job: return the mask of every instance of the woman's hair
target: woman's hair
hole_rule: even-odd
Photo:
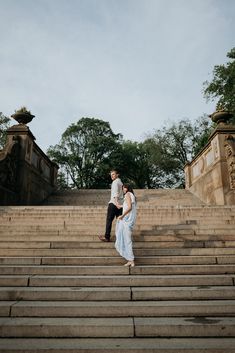
[[[127,189],[127,191],[132,193],[134,195],[136,203],[137,201],[135,194],[131,185],[127,183],[125,183],[124,182],[123,187]]]
[[[133,189],[131,185],[127,183],[125,183],[124,182],[123,187],[127,189],[127,191],[128,191],[134,194],[134,193]]]

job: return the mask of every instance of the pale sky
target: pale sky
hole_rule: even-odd
[[[215,103],[207,103],[202,94],[203,82],[211,79],[214,65],[228,62],[226,55],[235,45],[235,0],[0,0],[0,111],[9,116],[17,109],[24,105],[36,116],[29,126],[39,146],[45,151],[50,146],[59,142],[61,135],[70,124],[76,122],[82,117],[95,117],[109,122],[114,133],[122,133],[125,139],[141,141],[145,134],[162,127],[169,119],[175,121],[185,118],[195,119],[205,113],[209,114],[214,111]]]

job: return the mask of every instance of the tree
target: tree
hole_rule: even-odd
[[[74,188],[97,188],[106,187],[110,184],[109,175],[110,169],[114,167],[115,160],[120,150],[120,144],[122,137],[120,134],[114,134],[110,127],[110,124],[101,120],[93,118],[82,118],[75,124],[70,125],[63,134],[60,143],[54,146],[50,146],[48,150],[48,155],[58,163],[62,168],[62,173],[66,176],[63,178],[63,183],[67,179],[66,174],[69,176],[70,183],[70,187]]]
[[[132,184],[134,188],[146,188],[150,187],[150,180],[149,182],[150,175],[150,171],[149,158],[148,152],[144,143],[141,143],[129,141],[124,141],[122,144],[122,151],[120,155],[119,162],[119,167],[123,181],[127,182]]]
[[[7,129],[9,126],[10,118],[9,118],[2,113],[0,111],[0,149],[1,149],[5,146],[6,140],[6,133]]]
[[[151,187],[164,187],[168,188],[173,187],[184,187],[184,166],[189,161],[197,154],[206,143],[211,132],[212,125],[208,117],[202,115],[194,124],[188,119],[183,119],[177,123],[174,122],[160,130],[156,130],[153,134],[147,137],[144,143],[148,151],[149,156],[148,156],[151,174],[150,183]]]
[[[218,99],[216,107],[218,110],[221,109],[227,110],[231,112],[235,115],[235,46],[231,51],[227,53],[227,57],[232,60],[223,65],[216,65],[213,70],[213,78],[211,82],[205,81],[203,85],[204,85],[204,97],[208,100],[214,101],[214,100]]]

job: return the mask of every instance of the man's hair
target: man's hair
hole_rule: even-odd
[[[118,175],[119,175],[119,171],[117,169],[113,169],[110,171],[110,173],[114,172]]]

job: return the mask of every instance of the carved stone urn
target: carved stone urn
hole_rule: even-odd
[[[209,115],[209,116],[213,122],[217,123],[218,124],[222,123],[224,124],[228,123],[228,121],[232,118],[233,114],[228,111],[220,110],[216,111],[213,114]]]
[[[24,107],[20,109],[10,116],[13,118],[20,124],[25,124],[25,125],[32,121],[32,120],[35,116],[31,114],[31,112],[29,111]]]

